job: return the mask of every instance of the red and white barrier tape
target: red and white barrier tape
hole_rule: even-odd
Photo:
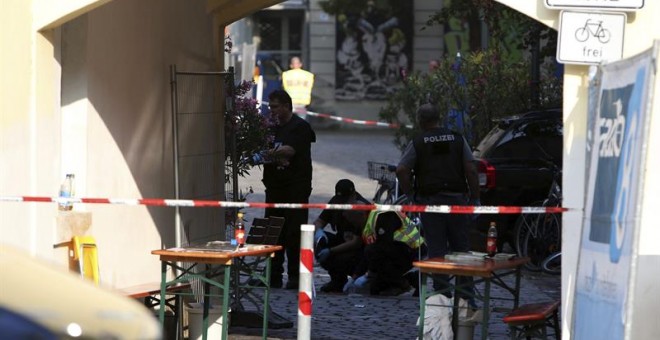
[[[342,122],[355,124],[359,125],[374,126],[386,127],[391,128],[399,128],[400,124],[396,124],[378,121],[366,120],[360,120],[348,118],[341,117],[329,114],[313,112],[314,111],[309,111],[305,108],[295,108],[294,111],[295,113],[324,118]],[[405,127],[412,129],[413,125],[409,124]],[[261,103],[264,105],[268,105],[268,102],[265,101]]]
[[[172,207],[214,207],[237,208],[272,208],[295,209],[318,209],[341,210],[359,210],[368,211],[372,210],[385,211],[420,212],[454,214],[514,214],[525,213],[529,214],[558,213],[569,211],[565,207],[532,207],[510,206],[467,206],[445,205],[394,205],[372,204],[335,204],[313,203],[274,203],[252,202],[237,202],[202,200],[151,199],[147,198],[135,199],[89,198],[76,198],[29,196],[0,196],[0,202],[43,202],[72,203],[131,205],[161,206]]]
[[[299,114],[303,114],[311,116],[325,118],[337,121],[359,125],[376,126],[392,128],[399,128],[400,124],[396,124],[378,121],[366,120],[360,120],[348,118],[341,117],[328,114],[314,112],[303,109],[296,109],[295,112]],[[409,128],[412,128],[412,125],[405,125]]]

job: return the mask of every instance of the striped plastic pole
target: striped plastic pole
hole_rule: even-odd
[[[311,325],[312,303],[313,279],[313,268],[314,258],[313,249],[314,225],[306,224],[301,225],[301,245],[300,258],[299,281],[299,297],[297,340],[311,339]]]

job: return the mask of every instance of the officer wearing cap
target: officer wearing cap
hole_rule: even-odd
[[[367,212],[352,210],[334,210],[324,209],[314,223],[316,229],[315,238],[315,257],[322,267],[328,271],[331,281],[320,288],[322,292],[342,292],[344,286],[348,280],[348,276],[352,275],[355,268],[361,260],[363,253],[362,230],[366,222]],[[347,179],[341,179],[336,183],[334,196],[330,199],[329,204],[372,204],[356,191],[353,182]]]
[[[417,120],[423,131],[411,141],[404,152],[396,171],[403,193],[410,197],[415,204],[424,205],[479,205],[479,197],[478,174],[468,145],[463,136],[439,125],[440,119],[439,111],[432,104],[424,104],[417,110]],[[424,236],[427,242],[429,258],[443,256],[450,252],[462,252],[470,250],[469,242],[468,215],[456,214],[422,213],[421,218]],[[447,278],[434,277],[434,289],[439,290],[445,288],[442,282]],[[413,169],[415,178],[414,187],[412,181]]]

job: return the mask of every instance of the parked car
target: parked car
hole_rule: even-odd
[[[496,125],[481,141],[473,151],[477,163],[481,193],[481,204],[489,206],[526,206],[539,205],[542,200],[547,197],[553,178],[553,171],[548,162],[553,162],[560,170],[562,165],[563,131],[562,112],[558,109],[535,111],[509,117],[499,120]],[[472,245],[475,250],[485,250],[485,238],[490,221],[496,221],[498,229],[498,249],[502,251],[505,241],[515,248],[514,240],[515,224],[518,214],[481,214],[477,219],[472,234]]]
[[[19,250],[0,243],[0,267],[2,271],[0,278],[0,338],[5,339],[161,339],[163,335],[162,328],[154,314],[143,305],[132,299],[98,286],[64,270],[59,270],[51,264],[39,261]]]

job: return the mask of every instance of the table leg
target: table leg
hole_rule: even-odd
[[[228,317],[229,299],[230,281],[231,269],[231,265],[225,265],[224,268],[224,276],[223,295],[222,318],[222,335],[221,339],[224,340],[228,339],[228,334],[229,322]]]
[[[419,288],[420,292],[419,296],[420,302],[419,301],[420,307],[419,325],[418,330],[418,339],[423,339],[424,329],[425,308],[425,304],[427,292],[427,275],[422,272],[421,275],[420,284],[419,282],[420,287]]]
[[[490,300],[491,282],[491,278],[486,278],[484,281],[485,288],[484,286],[483,310],[483,315],[481,331],[482,332],[481,336],[482,340],[486,340],[488,337],[488,324],[490,315]]]
[[[269,307],[270,280],[268,279],[266,285],[265,284],[264,299],[263,319],[262,332],[262,339],[265,340],[267,339],[268,321],[268,317],[270,312]],[[266,260],[265,274],[267,278],[270,278],[271,266],[271,257],[269,256]]]
[[[159,306],[160,304],[159,313],[159,319],[162,327],[164,327],[165,313],[165,300],[164,298],[166,293],[167,279],[166,275],[167,271],[167,261],[161,261],[161,276],[160,299]]]
[[[521,281],[521,268],[519,265],[516,269],[515,278],[515,288],[513,293],[514,297],[514,309],[518,307],[519,305],[519,297]]]
[[[179,340],[183,339],[182,319],[183,308],[182,307],[182,297],[180,294],[176,294],[175,297],[175,316],[176,332],[175,339]],[[162,294],[161,297],[162,299]]]
[[[202,340],[207,340],[208,334],[208,325],[209,327],[208,321],[210,302],[210,284],[205,280],[203,291],[203,311],[202,334]],[[208,271],[208,265],[207,268]]]
[[[272,257],[268,256],[266,259],[266,289],[264,292],[264,312],[263,310],[264,318],[263,316],[264,322],[261,329],[263,329],[261,337],[264,340],[268,339],[268,316],[270,313],[270,279],[271,263]]]
[[[458,332],[459,326],[459,322],[460,316],[459,318],[460,308],[459,309],[460,302],[460,298],[458,294],[459,287],[457,289],[458,283],[458,276],[454,277],[455,282],[453,296],[453,303],[452,318],[451,322],[453,334],[455,339]],[[449,283],[449,281],[446,282]]]

